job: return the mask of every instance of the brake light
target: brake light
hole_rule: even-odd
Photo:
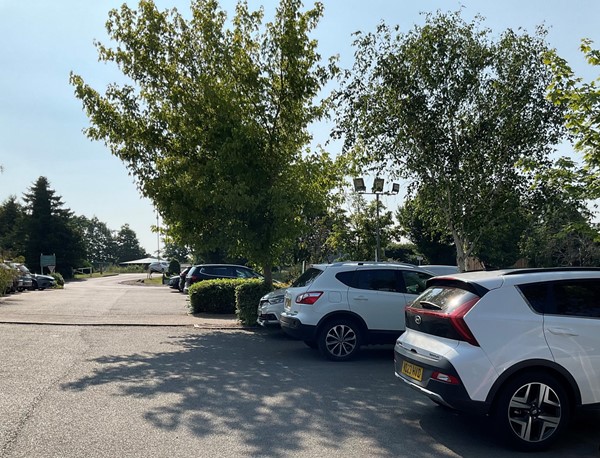
[[[474,346],[479,346],[479,344],[466,323],[464,319],[466,315],[480,299],[478,296],[472,296],[470,299],[461,304],[455,306],[450,310],[436,310],[421,308],[414,306],[409,306],[405,309],[406,315],[406,327],[422,332],[446,338],[464,341]]]
[[[295,302],[299,304],[311,305],[315,303],[321,296],[324,292],[308,292],[300,295],[296,298]]]
[[[476,297],[463,304],[455,309],[450,313],[449,318],[452,324],[455,329],[463,339],[465,341],[475,346],[479,346],[479,345],[468,326],[464,320],[464,317],[468,312],[478,301],[480,297]]]
[[[442,382],[454,385],[456,385],[460,384],[460,383],[459,379],[454,376],[438,372],[437,371],[432,373],[431,379],[433,379]]]

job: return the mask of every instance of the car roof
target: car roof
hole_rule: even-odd
[[[600,268],[592,267],[560,267],[558,268],[531,268],[505,269],[489,271],[474,271],[455,274],[438,276],[428,281],[428,285],[448,283],[452,281],[457,281],[473,285],[478,285],[488,290],[499,288],[505,285],[515,285],[546,281],[552,281],[577,278],[593,278],[600,279]]]
[[[310,266],[321,270],[332,269],[338,269],[350,267],[357,267],[355,268],[367,267],[376,268],[374,267],[387,268],[405,268],[431,274],[431,273],[420,267],[413,264],[397,262],[377,261],[347,261],[343,262],[338,262],[326,264],[314,264]]]

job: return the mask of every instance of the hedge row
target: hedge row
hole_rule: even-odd
[[[207,280],[195,283],[189,289],[191,313],[235,314],[243,325],[250,326],[256,324],[258,303],[261,297],[272,289],[259,279],[221,279],[219,280]]]

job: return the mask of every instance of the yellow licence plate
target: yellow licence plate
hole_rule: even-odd
[[[401,372],[409,377],[419,381],[421,381],[423,376],[423,368],[410,363],[406,361],[402,361],[402,367]]]

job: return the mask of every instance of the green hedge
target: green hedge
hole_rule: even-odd
[[[235,314],[243,325],[252,326],[256,324],[258,303],[261,297],[273,289],[260,280],[254,279],[223,279],[219,280],[207,280],[198,282],[189,287],[190,309],[192,313]]]
[[[206,280],[195,283],[189,288],[190,306],[192,313],[235,314],[235,287],[249,280],[239,279],[221,279],[219,280]]]
[[[256,326],[258,303],[259,305],[260,298],[269,292],[273,289],[263,282],[262,280],[255,279],[253,280],[249,280],[237,286],[235,291],[236,305],[236,314],[240,322],[245,326]]]

